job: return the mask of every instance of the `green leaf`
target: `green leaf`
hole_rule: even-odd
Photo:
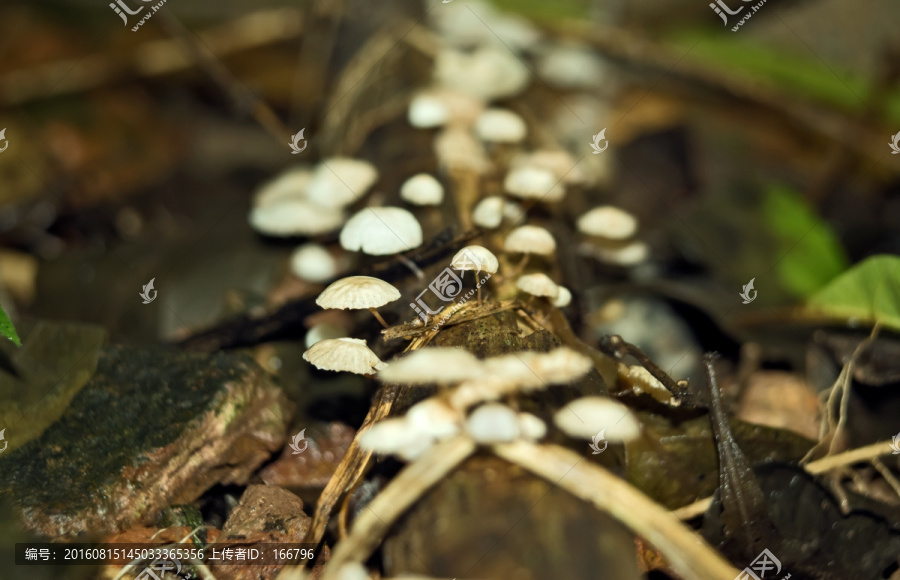
[[[784,185],[775,185],[766,191],[763,207],[764,220],[779,244],[779,259],[777,269],[780,282],[786,290],[797,296],[806,298],[847,269],[849,262],[837,238],[826,223],[818,217],[797,192]]]
[[[12,341],[17,346],[21,347],[22,345],[21,341],[10,319],[4,310],[0,306],[0,334]]]
[[[893,255],[877,255],[868,258],[841,275],[811,297],[808,302],[809,309],[830,316],[841,318],[858,318],[866,322],[880,322],[883,326],[900,331],[900,257]]]

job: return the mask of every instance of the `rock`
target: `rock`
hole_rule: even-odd
[[[223,527],[219,541],[240,540],[240,545],[249,548],[255,547],[263,551],[272,549],[264,544],[273,543],[294,545],[290,547],[298,548],[311,524],[311,518],[303,512],[303,503],[300,498],[288,491],[278,487],[266,485],[249,485]],[[248,566],[226,565],[213,565],[209,569],[218,580],[273,580],[284,566],[274,563],[270,564]],[[211,544],[210,549],[217,547]]]
[[[294,454],[290,447],[286,446],[280,458],[263,469],[260,473],[261,479],[267,484],[291,488],[299,493],[306,491],[320,492],[330,479],[350,445],[355,434],[355,430],[341,423],[335,422],[327,424],[313,424],[306,432],[306,438],[309,442],[307,450],[300,454]]]
[[[54,537],[80,533],[114,533],[141,523],[152,523],[162,508],[172,504],[191,502],[215,484],[244,484],[255,469],[283,444],[287,421],[285,397],[248,356],[222,353],[207,355],[174,352],[167,350],[106,346],[101,349],[96,374],[79,390],[61,417],[37,438],[0,457],[0,493],[11,493],[27,527],[41,535]]]

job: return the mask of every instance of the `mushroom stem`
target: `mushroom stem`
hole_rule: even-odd
[[[530,253],[524,253],[522,258],[519,263],[519,264],[514,267],[512,272],[508,275],[511,277],[519,274],[523,271],[527,264],[530,258]]]
[[[399,261],[408,267],[419,280],[424,280],[425,278],[424,274],[420,268],[412,261],[406,257],[402,255],[398,255]]]
[[[374,308],[370,308],[368,309],[382,325],[385,328],[389,328],[389,326],[380,314]]]
[[[477,303],[479,307],[482,306],[482,295],[481,284],[477,284]]]

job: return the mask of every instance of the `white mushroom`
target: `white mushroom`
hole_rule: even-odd
[[[415,97],[411,100],[407,116],[408,120],[413,127],[420,128],[432,128],[444,125],[450,119],[450,112],[448,106],[439,98],[433,95],[423,94]]]
[[[414,428],[440,440],[455,436],[460,430],[460,417],[453,409],[441,400],[434,398],[428,398],[412,406],[405,415],[406,419]]]
[[[557,299],[559,292],[559,286],[543,273],[535,273],[522,276],[518,279],[516,284],[518,289],[534,296],[549,298],[551,301]]]
[[[404,418],[390,418],[375,423],[360,436],[360,447],[378,454],[394,454],[408,460],[414,459],[429,449],[434,443],[434,439],[413,426]]]
[[[365,375],[372,374],[377,370],[387,367],[367,346],[365,340],[350,338],[338,338],[336,339],[325,339],[316,343],[303,354],[304,359],[320,369],[332,371],[343,371]]]
[[[558,179],[562,179],[564,184],[582,184],[587,182],[587,178],[578,161],[568,152],[564,150],[548,149],[543,149],[528,153],[520,153],[511,160],[511,167],[531,166],[551,171]]]
[[[438,205],[443,201],[444,195],[444,189],[440,182],[431,175],[424,173],[420,173],[406,180],[401,187],[400,194],[402,199],[412,204],[421,206],[428,205]]]
[[[293,200],[305,200],[306,191],[312,178],[312,171],[307,167],[296,167],[283,172],[274,179],[264,184],[254,195],[253,207],[263,207],[277,204],[284,201]]]
[[[590,439],[603,430],[607,440],[614,442],[625,442],[638,438],[640,434],[640,425],[629,408],[622,404],[609,398],[592,396],[573,400],[554,415],[554,422],[563,431],[570,436],[583,439]]]
[[[393,362],[386,368],[384,373],[379,373],[379,379],[384,382],[394,382],[404,384],[426,384],[430,383],[451,384],[478,377],[481,373],[481,362],[473,355],[464,349],[452,347],[434,347],[417,350],[406,356]]]
[[[517,228],[508,235],[504,242],[504,251],[512,253],[520,253],[524,254],[520,262],[515,269],[513,275],[523,271],[532,254],[548,256],[556,250],[556,243],[551,233],[544,228],[531,225],[525,225]]]
[[[400,292],[392,285],[379,279],[365,276],[353,276],[338,280],[330,285],[317,297],[316,302],[320,307],[327,309],[369,309],[386,329],[387,324],[381,316],[375,309],[400,298]]]
[[[604,83],[608,78],[604,64],[596,54],[588,48],[576,46],[556,46],[545,52],[537,61],[537,69],[540,77],[555,86],[566,89],[582,88],[587,89],[594,88]]]
[[[527,128],[525,122],[520,116],[511,111],[503,109],[488,109],[481,114],[475,124],[475,132],[482,141],[501,143],[518,143],[525,139]]]
[[[623,266],[634,266],[644,263],[649,255],[649,247],[644,241],[634,240],[627,243],[617,242],[597,237],[579,246],[579,252],[605,263]]]
[[[529,351],[489,358],[483,362],[487,377],[491,379],[501,379],[516,384],[522,391],[540,390],[556,384],[569,384],[585,376],[593,366],[591,359],[566,347],[560,347],[548,353],[541,353]]]
[[[422,228],[413,214],[403,208],[389,207],[369,207],[361,210],[350,218],[340,232],[340,243],[343,248],[350,251],[359,251],[372,255],[390,255],[413,249],[421,245],[423,240]]]
[[[600,206],[587,212],[577,220],[577,227],[580,232],[589,235],[596,236],[610,240],[624,240],[633,236],[637,229],[637,220],[629,213],[621,209],[611,206]]]
[[[319,235],[333,231],[340,227],[344,220],[344,213],[338,209],[324,207],[302,200],[291,199],[251,209],[249,216],[249,221],[254,230],[266,235],[282,237],[286,237],[303,235],[308,236]]]
[[[513,196],[524,199],[534,199],[547,202],[553,202],[561,200],[566,192],[560,180],[551,170],[529,165],[511,168],[504,180],[504,189]]]
[[[520,434],[520,427],[516,413],[506,406],[498,403],[488,403],[477,408],[468,418],[466,422],[466,432],[479,444],[490,444],[510,442],[518,438]]]
[[[546,425],[541,419],[534,415],[529,413],[519,413],[517,417],[521,435],[524,438],[532,441],[536,441],[542,439],[546,435],[547,429]]]
[[[503,217],[504,201],[502,197],[498,196],[490,196],[480,201],[473,210],[473,222],[480,227],[488,229],[493,229],[499,226]]]
[[[552,300],[552,305],[560,308],[568,306],[571,302],[572,298],[571,292],[566,288],[562,286],[559,286],[559,292],[556,299]]]
[[[309,200],[321,206],[342,208],[359,200],[375,182],[378,176],[377,171],[373,165],[365,161],[346,158],[330,158],[319,163],[307,188],[307,196]]]
[[[505,47],[486,46],[469,53],[450,49],[439,50],[435,58],[434,76],[438,84],[487,100],[500,99],[517,95],[525,89],[530,79],[530,71],[522,62]]]
[[[533,48],[541,39],[541,33],[530,21],[523,17],[502,12],[496,9],[493,5],[475,0],[460,4],[445,3],[440,10],[429,11],[429,17],[443,44],[456,47],[467,48],[489,44],[494,44],[518,51]]]
[[[471,245],[463,248],[454,256],[451,262],[451,267],[458,270],[465,271],[475,271],[478,302],[479,307],[482,303],[482,295],[481,291],[482,283],[477,278],[482,271],[492,274],[497,273],[499,266],[499,262],[495,255],[486,248],[479,245]]]
[[[325,282],[335,277],[338,272],[338,263],[324,246],[317,244],[305,244],[294,251],[291,257],[291,270],[294,275],[303,280],[316,283]]]
[[[479,174],[484,173],[492,166],[481,142],[474,138],[468,130],[457,126],[449,126],[437,135],[434,141],[434,148],[436,157],[441,167],[447,171],[471,171]]]
[[[338,569],[337,573],[336,580],[370,580],[370,576],[368,570],[362,564],[353,562],[355,563],[350,563],[344,564]]]
[[[435,88],[419,94],[412,99],[408,113],[408,119],[413,126],[419,128],[432,128],[450,124],[468,126],[474,123],[485,107],[483,100],[470,94],[448,89]]]

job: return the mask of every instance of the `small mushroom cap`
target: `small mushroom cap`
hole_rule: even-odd
[[[450,384],[474,378],[482,373],[480,361],[473,355],[464,349],[452,347],[433,347],[414,351],[407,356],[392,362],[378,378],[383,382],[391,382],[405,384],[426,384],[431,383]]]
[[[372,255],[390,255],[410,250],[420,246],[423,240],[422,228],[412,213],[404,209],[395,207],[369,207],[361,210],[352,216],[345,224],[340,234],[340,243],[343,248],[350,251],[359,251]]]
[[[554,415],[554,423],[569,436],[584,439],[590,439],[602,430],[605,430],[605,438],[612,442],[625,442],[638,438],[640,434],[640,425],[628,407],[607,397],[598,397],[594,396],[577,399],[569,403]]]
[[[398,289],[386,282],[376,278],[365,276],[352,276],[335,281],[331,284],[317,297],[316,302],[320,307],[327,309],[360,309],[377,308],[400,298],[400,293]]]
[[[635,266],[643,263],[649,258],[649,247],[644,241],[636,240],[625,243],[612,241],[601,238],[594,238],[590,242],[586,242],[579,247],[580,253],[590,256],[602,262],[622,266]]]
[[[588,211],[577,220],[577,228],[582,233],[613,240],[622,240],[632,237],[637,231],[637,220],[629,213],[619,208],[611,206],[601,206]]]
[[[511,160],[511,167],[531,166],[551,171],[558,179],[562,179],[564,184],[582,184],[587,182],[587,176],[576,159],[568,152],[564,150],[543,149],[528,153],[520,153]]]
[[[451,264],[452,268],[465,271],[487,272],[492,274],[498,272],[499,264],[497,257],[491,251],[484,247],[479,245],[471,245],[463,248],[453,257]]]
[[[654,398],[662,402],[667,402],[673,399],[672,393],[656,378],[644,367],[637,365],[627,367],[624,378],[632,387],[633,393],[638,394],[645,392],[650,393]],[[619,372],[620,378],[622,373],[620,368]]]
[[[541,439],[546,435],[547,429],[546,425],[541,419],[534,415],[529,413],[518,413],[518,423],[522,437],[529,440],[536,441]]]
[[[516,197],[524,199],[535,199],[547,202],[553,202],[561,200],[565,194],[565,190],[560,180],[549,170],[539,167],[529,165],[511,168],[504,180],[504,187],[507,192]]]
[[[473,210],[473,222],[480,227],[488,229],[493,229],[499,226],[503,218],[504,201],[502,197],[498,196],[490,196],[480,201]]]
[[[433,443],[433,439],[427,436],[408,422],[404,417],[385,419],[374,424],[360,436],[360,446],[367,450],[381,454],[397,454],[427,450]]]
[[[439,98],[433,95],[423,94],[415,97],[411,100],[407,116],[408,120],[413,127],[420,128],[432,128],[444,125],[450,119],[450,111],[448,106]]]
[[[504,250],[507,252],[537,254],[546,256],[552,254],[556,248],[556,243],[551,233],[544,228],[531,225],[525,225],[517,228],[510,233],[506,238],[504,244]]]
[[[307,189],[307,196],[310,201],[325,207],[343,207],[358,201],[376,181],[378,176],[377,170],[372,164],[365,161],[346,158],[331,158],[321,162],[316,168]]]
[[[475,124],[475,132],[481,140],[489,142],[510,143],[518,143],[525,139],[527,128],[524,120],[514,112],[503,109],[488,109],[479,116]]]
[[[530,81],[530,70],[513,54],[506,47],[484,46],[472,52],[466,52],[450,49],[439,50],[435,58],[434,76],[439,85],[470,94],[487,101],[514,96],[524,90]]]
[[[559,286],[559,293],[556,299],[552,301],[552,305],[561,308],[569,305],[572,299],[572,295],[570,291],[566,288],[562,286]]]
[[[551,385],[566,384],[576,381],[586,375],[594,367],[591,359],[567,347],[561,347],[547,353],[541,353],[529,351],[489,358],[483,362],[488,378],[513,382],[524,390],[544,389]]]
[[[303,354],[303,358],[321,370],[325,370],[341,372],[348,372],[365,375],[373,373],[377,370],[386,366],[367,346],[365,340],[350,338],[338,338],[336,339],[325,339],[316,343]]]
[[[294,275],[303,280],[316,283],[324,282],[337,276],[338,268],[337,262],[324,246],[317,244],[306,244],[296,249],[291,257],[291,270]]]
[[[443,201],[444,195],[444,189],[440,182],[431,175],[425,173],[421,173],[412,177],[405,181],[401,188],[400,195],[402,199],[412,204],[421,206],[428,205],[438,205]]]
[[[480,174],[489,170],[491,165],[483,146],[469,131],[461,127],[451,125],[437,135],[434,141],[435,154],[441,167],[447,170],[471,171]]]
[[[445,439],[456,435],[460,430],[460,416],[448,405],[437,398],[428,398],[412,406],[407,412],[405,416],[408,422],[415,428],[437,439]]]
[[[582,88],[587,89],[597,87],[607,81],[609,76],[602,60],[589,48],[577,46],[556,46],[547,51],[537,61],[537,69],[541,78],[546,80],[549,84],[566,89]]]
[[[250,211],[249,220],[252,228],[258,232],[270,236],[285,237],[305,235],[310,236],[324,234],[338,229],[344,221],[344,213],[338,209],[320,206],[306,201],[292,199],[254,208]]]
[[[521,431],[516,413],[506,406],[498,403],[488,403],[477,408],[468,418],[466,422],[466,432],[479,444],[493,444],[513,441],[519,437]]]
[[[362,564],[356,563],[347,563],[340,567],[337,572],[337,580],[370,580],[370,576],[368,570]]]
[[[559,286],[543,273],[535,273],[521,276],[517,281],[516,285],[518,289],[535,296],[546,297],[553,299],[557,299],[559,292]]]
[[[253,207],[263,207],[289,200],[305,200],[306,191],[312,178],[312,169],[302,166],[285,171],[272,180],[262,185],[254,195]]]

